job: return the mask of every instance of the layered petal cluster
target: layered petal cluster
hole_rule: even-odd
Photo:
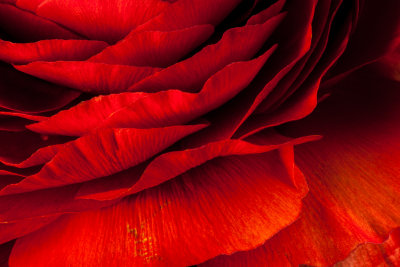
[[[290,266],[304,264],[320,266],[375,266],[379,264],[399,265],[398,240],[400,223],[399,150],[400,126],[397,122],[399,94],[399,58],[400,2],[373,3],[361,0],[279,0],[275,1],[205,0],[80,0],[0,0],[0,244],[0,262],[12,266],[256,266]]]

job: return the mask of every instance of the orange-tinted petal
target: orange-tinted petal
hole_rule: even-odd
[[[186,266],[198,263],[220,253],[231,253],[237,250],[249,249],[259,244],[296,219],[304,192],[300,193],[292,186],[283,181],[288,175],[278,153],[271,152],[260,155],[254,155],[216,159],[199,168],[194,169],[180,177],[158,187],[150,189],[124,200],[112,207],[96,211],[65,216],[51,225],[18,240],[13,250],[10,261],[11,266],[35,264],[40,265],[64,266],[78,262],[84,262],[88,266],[106,265],[111,266],[138,265],[148,264],[152,266]],[[302,177],[301,173],[296,172],[296,176]]]
[[[365,68],[354,73],[339,83],[333,92],[310,117],[280,129],[287,134],[321,134],[325,137],[320,141],[314,142],[300,146],[295,150],[296,162],[307,178],[310,191],[304,202],[304,207],[300,219],[276,235],[256,250],[234,254],[230,257],[222,256],[205,264],[213,266],[241,266],[247,264],[253,266],[289,266],[303,264],[328,266],[346,258],[348,254],[360,244],[367,242],[380,243],[384,241],[392,230],[400,226],[400,187],[398,181],[400,173],[398,161],[400,157],[400,144],[399,140],[400,128],[398,121],[400,94],[400,87],[399,83],[385,79],[370,70],[373,68]]]
[[[360,266],[366,267],[387,266],[396,266],[400,265],[400,227],[391,232],[389,238],[384,242],[379,244],[373,243],[368,243],[359,245],[345,260],[335,264],[335,267]]]

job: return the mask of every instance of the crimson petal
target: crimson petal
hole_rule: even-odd
[[[159,91],[169,89],[180,89],[184,91],[196,92],[201,88],[206,80],[212,75],[227,65],[237,61],[242,61],[251,59],[259,50],[284,18],[284,14],[280,14],[257,25],[249,25],[228,30],[216,44],[207,46],[199,52],[188,59],[171,66],[155,74],[132,86],[129,90],[134,91]]]
[[[50,225],[19,239],[13,249],[10,259],[10,265],[22,266],[33,264],[56,266],[84,262],[88,266],[106,265],[110,266],[139,265],[148,264],[160,266],[185,266],[196,264],[221,253],[231,253],[238,250],[249,249],[263,242],[296,219],[301,206],[301,200],[304,194],[281,180],[288,175],[278,153],[269,152],[264,154],[216,159],[202,167],[194,169],[182,176],[158,187],[150,189],[124,200],[112,207],[100,210],[64,216]],[[301,173],[296,172],[297,176],[302,179]]]
[[[180,175],[217,157],[224,157],[238,155],[259,154],[278,149],[284,150],[294,145],[318,139],[314,136],[308,137],[300,138],[283,143],[278,144],[258,145],[239,140],[226,140],[205,145],[201,147],[179,151],[170,152],[160,155],[150,162],[138,179],[123,179],[126,177],[107,177],[101,180],[97,180],[83,185],[77,193],[77,197],[86,199],[103,200],[108,200],[136,193],[151,187],[156,186]],[[290,177],[289,184],[297,184],[296,177]],[[294,167],[294,162],[288,164]],[[132,177],[130,172],[126,173]],[[292,173],[292,170],[287,171]]]
[[[191,51],[204,41],[213,33],[214,27],[210,25],[200,25],[180,30],[163,32],[161,31],[148,31],[134,32],[126,37],[115,45],[109,47],[100,53],[89,59],[89,61],[116,64],[140,66],[166,67],[172,64]]]
[[[171,4],[166,1],[154,0],[143,1],[135,0],[82,0],[78,2],[71,0],[47,0],[37,7],[36,13],[41,16],[57,22],[78,32],[91,39],[102,40],[113,43],[121,39],[133,29],[153,17],[157,15],[163,10]]]
[[[51,21],[31,13],[27,11],[21,10],[14,6],[0,3],[0,30],[18,41],[25,42],[32,42],[47,39],[81,39],[80,36],[65,28]]]
[[[0,60],[7,62],[7,63],[24,64],[35,61],[45,61],[68,60],[84,60],[104,49],[107,45],[106,43],[98,41],[80,40],[44,40],[33,43],[14,43],[0,40]]]
[[[30,113],[38,113],[58,109],[66,105],[78,97],[79,97],[80,93],[65,87],[60,87],[35,78],[17,71],[10,66],[1,64],[0,67],[0,107],[15,111],[18,111]]]
[[[77,183],[112,174],[136,165],[146,160],[174,143],[180,139],[192,133],[205,127],[207,125],[190,125],[186,126],[175,126],[166,128],[148,129],[143,130],[135,129],[106,129],[80,138],[72,142],[65,144],[63,148],[58,150],[57,154],[36,174],[28,177],[16,184],[6,186],[0,191],[0,195],[8,195],[71,184]],[[85,170],[81,169],[84,164]]]
[[[30,129],[42,133],[46,133],[76,135],[80,135],[95,128],[102,127],[121,127],[148,128],[182,124],[194,119],[207,112],[219,106],[231,98],[248,85],[268,58],[276,48],[274,46],[263,55],[251,61],[232,63],[210,78],[206,83],[200,93],[188,93],[177,90],[172,90],[149,94],[137,93],[129,93],[120,96],[116,95],[112,95],[94,99],[49,118],[49,119],[29,126]],[[76,123],[87,117],[89,127]],[[244,73],[242,72],[243,68],[249,70]],[[105,109],[100,113],[98,109]]]
[[[116,65],[83,61],[67,61],[45,62],[39,61],[37,62],[33,62],[26,65],[14,65],[15,68],[26,73],[51,82],[77,89],[85,92],[96,93],[112,93],[126,91],[131,85],[160,70],[160,68],[127,66],[123,65]]]

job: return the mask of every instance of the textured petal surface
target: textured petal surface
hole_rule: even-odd
[[[97,93],[113,93],[126,91],[131,85],[160,70],[159,68],[145,67],[141,67],[118,65],[100,63],[83,61],[68,61],[46,62],[38,61],[40,62],[33,62],[26,65],[14,65],[15,68],[23,72],[54,83],[73,88],[86,92]]]
[[[251,248],[260,243],[294,220],[298,213],[304,193],[298,193],[296,189],[281,180],[288,175],[278,153],[267,153],[260,155],[215,159],[203,167],[194,169],[177,179],[124,200],[113,207],[91,212],[65,216],[48,227],[19,239],[13,250],[10,262],[10,266],[29,265],[44,265],[67,266],[75,262],[84,262],[88,266],[106,265],[113,266],[141,265],[146,264],[154,266],[186,266],[197,263],[220,253],[230,253],[237,250]],[[298,176],[302,177],[301,173],[295,172]]]
[[[234,62],[248,60],[254,56],[277,27],[284,17],[284,14],[280,14],[260,24],[241,27],[228,30],[216,44],[207,46],[193,56],[183,61],[177,63],[131,87],[130,90],[135,91],[157,91],[169,89],[180,89],[186,91],[194,92],[198,91],[209,77],[227,65]]]
[[[400,146],[398,138],[400,131],[397,116],[399,109],[398,102],[400,98],[398,83],[386,80],[367,69],[363,69],[339,83],[331,96],[321,103],[321,107],[307,119],[288,126],[283,129],[287,134],[301,134],[320,133],[324,135],[323,140],[300,146],[296,151],[296,162],[307,178],[310,191],[304,203],[302,214],[298,220],[255,250],[244,253],[237,253],[230,257],[222,256],[205,264],[213,266],[289,266],[303,264],[328,266],[346,258],[348,254],[360,244],[367,242],[380,243],[384,241],[392,230],[400,225],[400,205],[399,198],[400,190],[398,179],[400,172],[398,165]]]
[[[362,244],[355,249],[344,261],[335,264],[335,267],[360,266],[370,267],[383,266],[396,266],[400,265],[400,229],[398,228],[391,233],[388,239],[384,242],[380,244],[370,243]]]
[[[82,134],[85,131],[94,129],[79,124],[75,119],[80,117],[79,121],[87,117],[91,127],[122,127],[145,128],[160,127],[181,124],[197,118],[203,114],[219,106],[233,97],[247,86],[264,64],[268,58],[273,53],[274,47],[262,55],[254,60],[243,62],[237,62],[229,65],[213,76],[206,82],[202,90],[198,93],[188,93],[177,90],[169,90],[151,94],[135,93],[127,94],[126,97],[131,100],[121,100],[121,96],[105,96],[102,98],[96,98],[76,107],[56,115],[42,122],[29,126],[30,129],[42,133],[52,133],[74,135]],[[249,70],[241,76],[243,68]],[[131,105],[123,106],[130,101],[132,101]],[[100,108],[105,111],[98,113]]]
[[[117,64],[141,66],[166,67],[176,62],[182,57],[196,48],[200,44],[206,40],[213,33],[214,27],[211,25],[199,25],[180,30],[163,32],[161,31],[148,31],[134,32],[126,37],[121,41],[114,45],[109,47],[97,55],[91,58],[90,61]]]
[[[47,118],[40,124],[32,124],[27,127],[28,129],[42,133],[49,134],[59,134],[75,136],[80,136],[91,131],[96,128],[112,114],[120,109],[133,104],[139,99],[149,95],[144,93],[123,93],[119,94],[113,94],[105,96],[99,96],[87,101],[84,101],[77,105],[67,110],[58,113],[49,118]],[[82,118],[85,122],[83,125],[81,122]]]
[[[6,195],[32,191],[47,188],[83,182],[92,179],[109,175],[126,169],[134,166],[146,160],[157,153],[165,149],[180,139],[198,130],[202,129],[206,125],[190,125],[186,126],[175,126],[166,128],[148,129],[144,130],[132,129],[107,129],[85,136],[67,144],[61,149],[58,152],[51,161],[46,164],[38,173],[28,177],[16,184],[8,186],[2,189],[0,195]],[[84,171],[81,166],[85,166]]]
[[[284,149],[291,146],[316,139],[315,135],[280,143],[275,143],[271,141],[268,145],[257,145],[239,140],[226,140],[205,145],[197,148],[165,153],[157,157],[146,166],[143,172],[140,172],[138,179],[132,179],[133,176],[131,172],[131,179],[127,179],[124,174],[122,177],[108,177],[82,185],[77,195],[81,198],[100,200],[108,200],[136,193],[151,187],[161,184],[211,160],[220,157],[224,157],[238,155],[259,154],[278,149]],[[292,181],[287,182],[296,184],[293,177]],[[288,164],[294,166],[293,162]],[[268,144],[268,139],[264,141]]]
[[[171,3],[167,1],[151,0],[147,1],[129,0],[83,0],[78,2],[71,0],[49,0],[44,2],[37,8],[36,13],[42,16],[50,19],[68,27],[84,35],[91,39],[102,40],[112,43],[121,39],[137,26],[145,22],[151,18],[157,15]]]
[[[0,41],[0,60],[7,62],[7,63],[24,64],[35,61],[45,61],[68,60],[84,60],[104,49],[107,44],[103,42],[83,40],[44,40],[33,43],[15,43],[4,41]]]

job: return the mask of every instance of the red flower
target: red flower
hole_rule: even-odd
[[[264,0],[181,0],[173,1],[151,0],[45,0],[0,0],[0,56],[2,72],[0,80],[1,189],[0,194],[0,259],[12,266],[173,266],[295,266],[302,264],[321,266],[400,266],[399,242],[400,238],[400,172],[399,75],[400,1],[280,0],[274,3]]]

